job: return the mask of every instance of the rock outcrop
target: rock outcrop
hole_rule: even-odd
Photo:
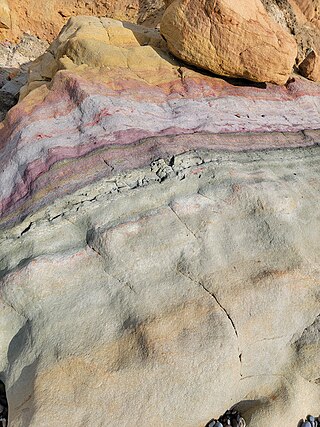
[[[22,102],[9,112],[7,119],[0,129],[0,138],[4,147],[1,181],[6,183],[0,190],[0,203],[3,221],[20,221],[25,214],[46,202],[46,198],[58,197],[78,186],[108,174],[113,167],[121,171],[127,167],[122,161],[117,167],[114,163],[115,152],[109,149],[109,144],[125,147],[144,138],[174,134],[244,132],[287,132],[319,128],[320,86],[297,79],[285,87],[268,86],[254,87],[237,87],[235,83],[203,75],[188,69],[168,55],[159,33],[136,26],[106,19],[80,17],[71,19],[58,38],[30,70],[29,82],[22,92],[24,96],[29,93]],[[130,158],[130,162],[138,167],[153,160],[147,152],[142,155],[139,144]],[[90,158],[86,173],[77,169],[78,155]],[[57,171],[53,166],[67,155],[74,167],[64,161]],[[265,144],[264,140],[252,141],[247,143],[257,147]],[[211,144],[210,140],[202,139],[200,146],[205,147]],[[50,183],[56,179],[60,182],[53,190]],[[179,150],[185,150],[186,144],[182,139]],[[161,151],[171,150],[164,142]],[[28,151],[23,147],[32,145],[33,149]],[[312,137],[304,141],[313,144]],[[101,161],[101,155],[111,167]],[[45,123],[39,119],[39,113],[44,118]],[[278,137],[272,144],[277,147]],[[49,178],[53,173],[57,178]],[[80,182],[78,172],[82,175]]]
[[[320,85],[298,77],[284,86],[251,84],[201,74],[170,56],[158,32],[130,24],[101,18],[72,18],[46,53],[33,65],[21,102],[11,109],[0,127],[0,302],[0,378],[6,386],[10,427],[31,427],[64,425],[72,427],[133,425],[138,426],[202,427],[234,405],[250,427],[291,426],[307,415],[319,412],[319,283],[320,231],[318,214],[319,190]]]
[[[214,2],[201,0],[175,0],[167,7],[161,22],[161,32],[168,44],[169,50],[176,56],[192,64],[210,71],[216,74],[231,77],[240,77],[259,82],[271,82],[279,84],[286,83],[293,67],[296,56],[296,44],[293,38],[268,16],[260,0],[240,0],[236,2],[228,0],[219,0]]]

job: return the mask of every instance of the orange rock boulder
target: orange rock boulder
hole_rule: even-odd
[[[283,85],[288,79],[295,61],[297,50],[296,42],[292,36],[269,17],[260,0],[239,0],[235,2],[231,0],[173,0],[168,6],[161,21],[161,32],[167,41],[169,49],[173,54],[189,63],[220,75],[244,78],[259,82],[271,82]]]

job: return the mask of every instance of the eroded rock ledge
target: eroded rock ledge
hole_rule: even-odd
[[[298,78],[281,88],[274,85],[248,86],[202,74],[175,61],[164,48],[158,33],[108,20],[78,18],[71,21],[45,55],[32,67],[24,98],[9,113],[0,130],[1,200],[0,262],[1,282],[0,378],[6,385],[11,427],[114,425],[200,427],[235,404],[250,427],[290,426],[309,413],[317,414],[319,401],[319,280],[320,232],[318,215],[319,197],[319,85]]]
[[[25,99],[11,110],[0,131],[0,172],[2,185],[0,189],[1,222],[11,224],[22,219],[31,212],[62,196],[110,174],[112,170],[142,167],[168,152],[172,155],[195,148],[209,148],[213,142],[205,134],[224,134],[213,141],[216,149],[229,145],[232,150],[259,148],[259,140],[266,141],[262,148],[291,145],[317,143],[317,135],[314,141],[298,134],[290,136],[240,136],[249,132],[293,132],[319,128],[320,86],[297,77],[284,87],[274,85],[250,86],[213,77],[185,67],[170,56],[158,32],[108,19],[88,18],[81,17],[71,20],[48,50],[31,68],[28,83],[23,92]],[[143,141],[147,138],[179,135],[199,134],[198,138],[177,139],[168,137],[158,144]],[[239,141],[226,135],[231,132],[239,132]]]

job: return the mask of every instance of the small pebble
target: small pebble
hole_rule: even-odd
[[[306,421],[302,423],[301,427],[312,427],[311,423],[308,421]]]
[[[215,427],[223,427],[223,426],[218,420],[215,425]]]
[[[239,425],[237,420],[236,419],[232,419],[231,424],[232,427],[238,427]]]
[[[216,421],[215,420],[211,420],[207,425],[206,427],[215,427],[216,425]]]

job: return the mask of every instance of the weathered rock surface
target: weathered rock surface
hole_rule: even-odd
[[[145,25],[154,27],[159,24],[164,6],[162,0],[110,0],[106,1],[100,0],[89,1],[77,0],[40,0],[36,1],[32,0],[8,0],[11,11],[11,24],[8,31],[0,31],[0,36],[5,37],[11,40],[16,37],[20,37],[26,32],[39,37],[45,40],[52,41],[57,35],[62,27],[70,17],[80,15],[87,15],[106,16],[124,20],[142,23]]]
[[[313,24],[320,29],[320,17],[319,2],[316,0],[294,0],[298,5],[301,10],[304,14],[309,22]]]
[[[0,28],[2,28],[9,29],[11,26],[11,13],[7,0],[1,0],[0,3]]]
[[[320,59],[319,54],[312,50],[306,57],[302,62],[299,67],[301,74],[306,77],[314,81],[320,81]]]
[[[166,9],[161,22],[161,32],[168,44],[169,49],[173,54],[187,62],[220,75],[245,78],[255,81],[282,84],[286,83],[293,67],[296,56],[296,44],[293,38],[268,16],[260,0],[240,0],[236,2],[229,0],[219,0],[214,2],[201,0],[194,1],[188,0],[174,0]]]
[[[10,427],[32,427],[64,425],[72,427],[133,425],[140,426],[201,427],[235,404],[250,427],[290,426],[309,413],[318,413],[320,394],[318,369],[319,283],[320,230],[318,214],[320,184],[319,180],[320,92],[318,84],[297,78],[286,86],[266,85],[241,86],[238,81],[219,79],[188,69],[169,55],[158,33],[118,21],[89,18],[71,19],[57,40],[31,70],[24,98],[9,112],[0,129],[0,198],[1,202],[0,237],[0,343],[0,377],[7,387]]]
[[[114,169],[121,171],[130,163],[133,168],[149,164],[155,151],[159,154],[169,153],[174,154],[169,138],[157,144],[158,148],[143,149],[137,142],[144,138],[176,134],[245,132],[287,132],[319,128],[320,86],[297,79],[284,88],[271,85],[258,87],[238,86],[234,83],[203,75],[186,68],[169,56],[159,33],[116,21],[91,17],[72,19],[46,53],[30,70],[29,83],[23,91],[24,95],[31,91],[24,100],[10,111],[6,121],[0,129],[0,137],[2,142],[1,181],[5,183],[0,189],[1,223],[20,221],[26,214],[75,188],[107,175]],[[285,136],[275,137],[243,137],[243,143],[248,147],[256,148],[271,145],[315,144],[312,136],[306,138],[297,135],[291,140]],[[195,144],[192,148],[205,148],[212,144],[212,138],[192,141],[182,139],[179,143],[179,151],[183,152],[191,144]],[[118,162],[117,155],[129,145],[132,154],[126,163]],[[234,139],[217,140],[217,146],[233,145]],[[53,189],[51,183],[57,180],[57,185]]]
[[[301,68],[299,66],[313,50],[317,56],[320,52],[320,29],[318,21],[315,17],[317,16],[317,6],[318,2],[314,2],[310,0],[303,0],[299,1],[291,0],[262,0],[262,2],[271,17],[295,37],[298,47],[298,51],[296,60],[296,64],[300,72],[303,76],[315,81],[319,81],[320,70],[317,63],[316,68],[312,67],[312,71],[310,73],[310,64],[307,68],[305,63]],[[310,56],[307,61],[309,65],[311,57]]]

